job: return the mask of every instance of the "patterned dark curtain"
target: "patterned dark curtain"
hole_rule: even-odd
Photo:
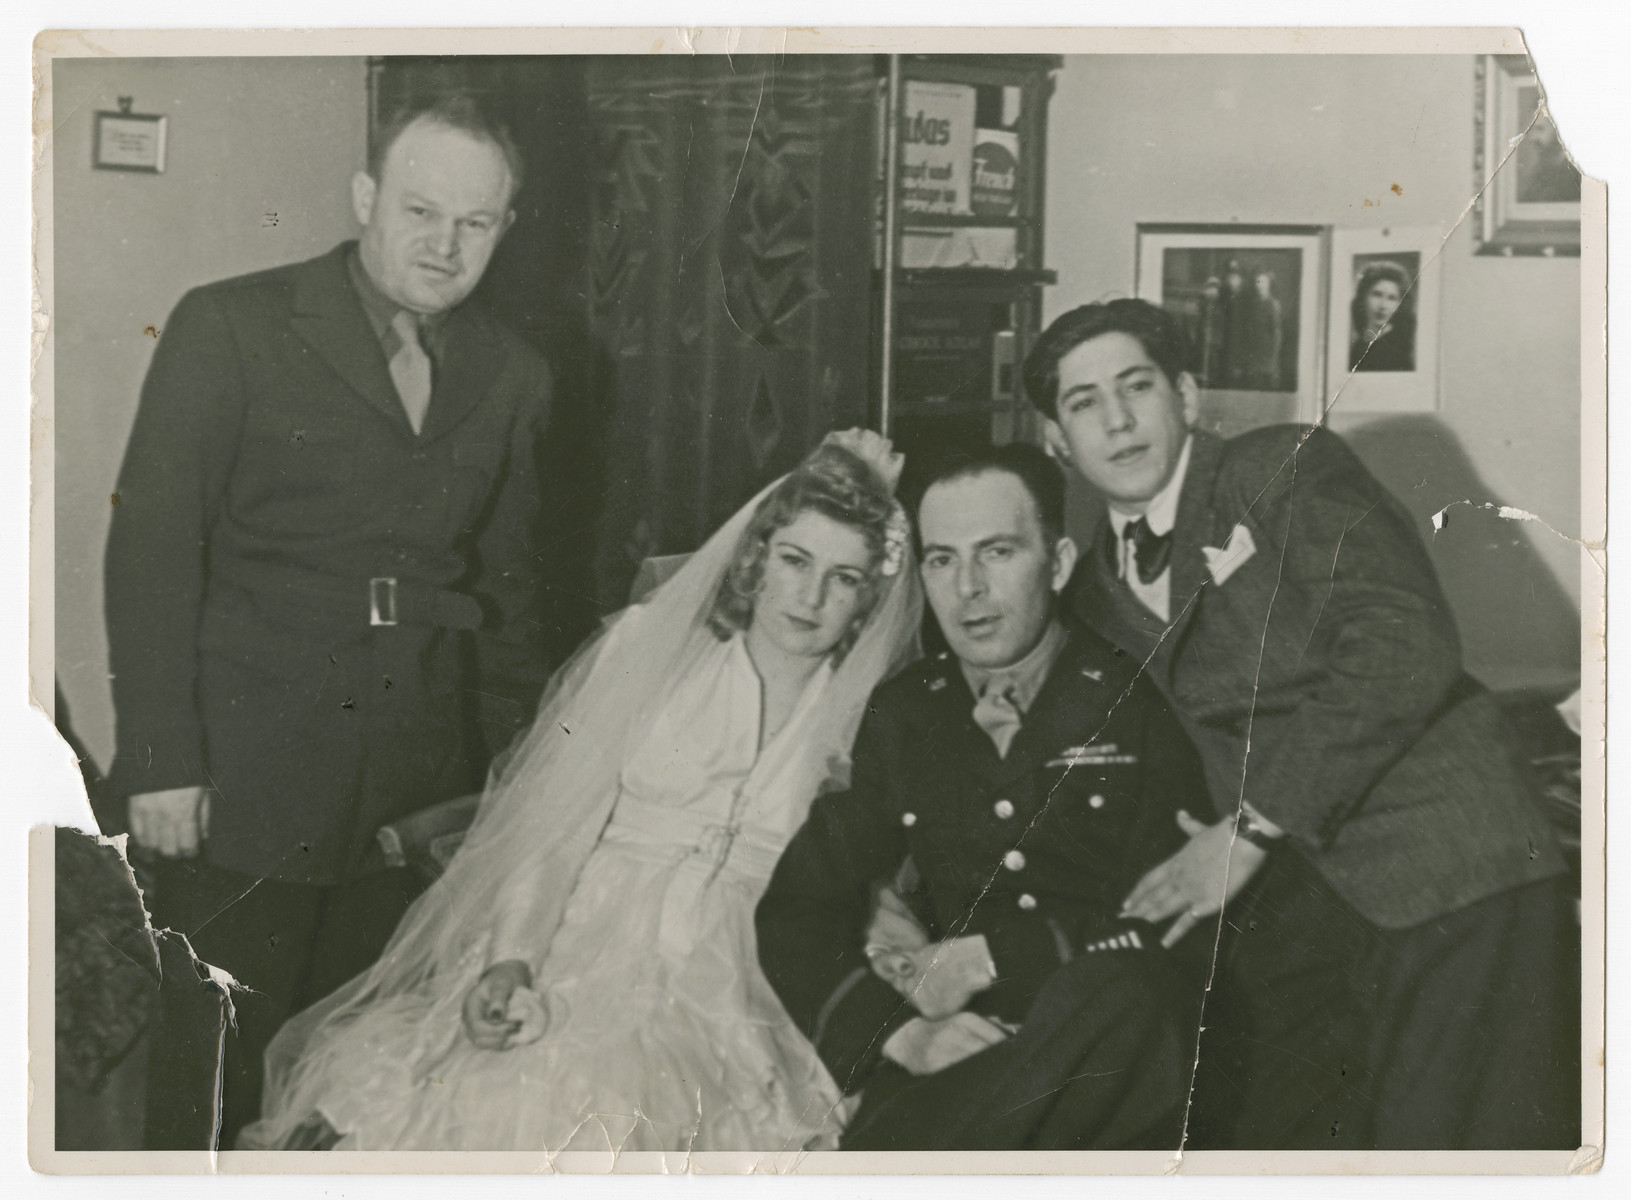
[[[608,610],[623,605],[642,558],[691,550],[760,486],[796,463],[828,430],[867,422],[878,83],[871,56],[735,57],[460,56],[377,60],[373,77],[375,121],[402,104],[450,91],[472,92],[513,131],[528,166],[514,226],[477,293],[498,316],[541,348],[555,373],[556,408],[540,454],[552,610],[562,654]]]
[[[588,114],[598,150],[588,249],[588,321],[610,364],[615,413],[606,452],[608,491],[599,526],[596,591],[603,604],[619,602],[644,556],[690,551],[760,486],[796,463],[829,429],[866,423],[868,399],[877,83],[871,57],[596,58],[585,65]]]

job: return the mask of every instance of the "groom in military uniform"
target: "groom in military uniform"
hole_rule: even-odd
[[[1040,450],[1016,444],[943,469],[925,491],[919,510],[924,587],[952,651],[921,662],[878,690],[857,738],[850,790],[819,799],[778,865],[756,914],[761,962],[767,977],[845,1092],[862,1096],[842,1143],[845,1149],[1068,1149],[1171,1148],[1179,1145],[1194,1052],[1206,948],[1162,949],[1162,930],[1122,914],[1121,901],[1141,875],[1185,842],[1181,811],[1206,811],[1205,785],[1191,747],[1156,691],[1138,679],[1138,663],[1055,608],[1075,561],[1075,546],[1063,533],[1063,479]],[[879,883],[900,878],[904,866],[917,880],[907,903]]]

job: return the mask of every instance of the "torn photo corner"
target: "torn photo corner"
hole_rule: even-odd
[[[31,690],[79,761],[90,804],[81,829],[40,825],[29,834],[30,1163],[49,1174],[247,1173],[1164,1174],[1589,1174],[1603,1161],[1607,186],[1583,173],[1516,29],[1040,29],[47,32],[35,39],[36,263]]]

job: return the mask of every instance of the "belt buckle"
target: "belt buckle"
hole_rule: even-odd
[[[398,626],[397,605],[397,579],[393,577],[372,577],[369,582],[370,626]]]

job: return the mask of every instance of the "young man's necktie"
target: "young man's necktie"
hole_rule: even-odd
[[[1130,545],[1140,582],[1150,586],[1165,572],[1170,562],[1171,546],[1171,533],[1164,535],[1155,534],[1145,517],[1141,516],[1135,520],[1127,522],[1123,530],[1123,540]]]

